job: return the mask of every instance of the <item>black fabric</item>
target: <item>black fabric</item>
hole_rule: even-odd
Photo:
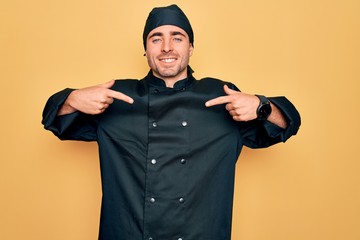
[[[267,121],[235,122],[223,105],[206,108],[204,104],[207,100],[224,95],[223,85],[227,84],[231,89],[237,89],[233,84],[210,78],[197,80],[190,74],[188,78],[178,82],[176,88],[168,88],[150,73],[143,80],[118,80],[113,87],[115,91],[120,91],[132,97],[135,102],[131,105],[116,99],[103,114],[97,115],[88,115],[78,112],[62,116],[55,115],[72,90],[66,89],[52,96],[48,101],[43,113],[43,125],[61,139],[74,140],[97,141],[99,148],[103,195],[102,200],[99,240],[142,240],[146,239],[161,240],[181,239],[188,240],[229,240],[231,236],[231,229],[235,168],[236,161],[244,145],[253,148],[267,147],[276,143],[285,141],[297,132],[300,124],[300,117],[294,106],[284,97],[268,98],[279,107],[288,120],[289,126],[284,130]]]
[[[143,44],[146,51],[146,40],[149,33],[154,29],[160,26],[165,25],[173,25],[178,27],[184,30],[187,34],[189,38],[190,42],[194,47],[194,34],[190,23],[188,19],[182,10],[178,6],[174,4],[166,7],[161,7],[155,8],[150,12],[145,25],[143,35]]]

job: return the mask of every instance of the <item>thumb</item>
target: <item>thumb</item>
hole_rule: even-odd
[[[238,91],[231,89],[226,85],[224,85],[224,90],[227,95],[231,95],[235,93],[238,93]]]
[[[99,87],[108,88],[109,89],[114,85],[115,81],[116,80],[112,80],[110,81],[109,81],[99,85]]]

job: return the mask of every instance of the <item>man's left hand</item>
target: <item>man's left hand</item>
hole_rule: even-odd
[[[257,118],[257,108],[261,102],[257,96],[244,93],[230,89],[227,85],[224,85],[224,90],[227,95],[218,97],[210,100],[205,103],[205,107],[209,107],[222,104],[226,104],[226,108],[229,112],[233,119],[237,121],[248,121],[253,120]]]

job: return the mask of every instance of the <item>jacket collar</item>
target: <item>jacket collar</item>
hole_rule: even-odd
[[[190,66],[188,66],[187,69],[187,78],[177,81],[174,85],[173,90],[184,90],[190,86],[191,86],[195,79],[192,74],[194,72]],[[162,89],[167,88],[164,80],[154,76],[152,72],[152,70],[150,70],[145,80],[151,88],[152,87]]]

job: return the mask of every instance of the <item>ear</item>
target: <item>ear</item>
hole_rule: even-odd
[[[189,56],[192,56],[194,49],[193,45],[191,44],[193,43],[190,43],[189,48]]]

